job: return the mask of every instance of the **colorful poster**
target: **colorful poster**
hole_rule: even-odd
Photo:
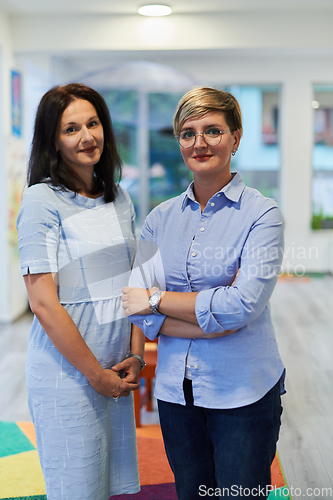
[[[15,71],[12,71],[11,76],[12,98],[12,135],[17,137],[21,137],[22,133],[22,115],[21,82],[21,74]]]

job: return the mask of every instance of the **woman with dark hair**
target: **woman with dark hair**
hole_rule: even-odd
[[[17,224],[22,269],[31,308],[35,315],[29,338],[26,375],[30,411],[36,432],[38,450],[45,480],[48,500],[71,499],[108,500],[111,495],[139,492],[135,423],[132,391],[138,388],[137,377],[143,366],[144,336],[138,327],[132,328],[121,307],[121,289],[127,282],[135,251],[134,210],[128,194],[118,185],[121,163],[117,150],[109,113],[103,98],[94,90],[80,84],[70,84],[63,87],[55,87],[43,96],[37,111],[28,175],[28,188],[23,198]]]
[[[117,149],[109,112],[106,103],[99,93],[84,85],[74,83],[52,89],[43,96],[37,111],[36,119],[28,172],[28,186],[42,182],[49,178],[53,186],[69,189],[73,192],[77,191],[76,182],[83,183],[81,179],[63,163],[60,152],[56,149],[55,144],[56,131],[60,116],[74,100],[81,100],[89,102],[95,109],[100,120],[103,129],[104,141],[103,149],[98,162],[94,167],[94,184],[91,194],[95,195],[102,192],[106,203],[116,200],[117,182],[121,176],[121,161]]]
[[[178,500],[192,500],[204,497],[228,497],[267,498],[271,487],[270,467],[275,455],[282,411],[280,395],[284,392],[284,367],[279,355],[270,314],[269,300],[277,280],[283,255],[283,224],[280,211],[275,201],[246,186],[238,173],[230,172],[231,156],[237,152],[242,134],[242,121],[239,103],[230,93],[207,87],[198,87],[189,92],[179,101],[174,120],[174,132],[186,165],[193,175],[193,180],[185,193],[161,204],[148,215],[142,233],[130,287],[124,287],[123,305],[127,316],[152,340],[159,335],[159,347],[155,391],[166,452],[175,477]]]

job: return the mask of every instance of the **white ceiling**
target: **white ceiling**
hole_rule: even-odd
[[[158,0],[147,0],[147,2],[136,0],[0,0],[0,8],[7,13],[14,14],[71,13],[84,14],[102,13],[120,15],[136,14],[139,7],[146,3],[158,3]],[[321,10],[333,10],[333,0],[209,0],[209,3],[202,0],[165,0],[164,2],[172,7],[174,13],[178,14],[211,12],[244,11],[271,11],[312,10],[316,11]]]
[[[92,71],[96,68],[133,60],[133,49],[137,59],[174,65],[177,58],[180,67],[183,60],[189,61],[189,57],[193,57],[193,66],[201,55],[204,61],[209,53],[212,60],[220,58],[222,53],[224,59],[248,56],[281,56],[304,55],[308,57],[331,56],[333,52],[333,0],[165,0],[173,9],[174,14],[169,17],[171,40],[162,31],[157,37],[152,29],[143,35],[142,28],[147,20],[137,14],[138,7],[144,4],[144,0],[0,0],[0,11],[7,12],[12,19],[11,25],[14,50],[18,54],[48,54],[84,71]],[[160,0],[147,0],[147,3],[156,3]],[[119,24],[117,16],[122,16]],[[68,31],[71,36],[68,40]]]

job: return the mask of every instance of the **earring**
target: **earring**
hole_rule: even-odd
[[[235,155],[237,151],[237,149],[233,151],[232,152],[232,156],[236,156]]]

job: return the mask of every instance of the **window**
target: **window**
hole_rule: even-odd
[[[240,172],[246,185],[255,188],[266,196],[279,200],[280,193],[279,184],[280,162],[279,131],[279,112],[280,90],[278,86],[231,86],[227,88],[238,100],[242,111],[243,125],[243,135],[238,152],[232,159],[231,170]]]
[[[138,97],[137,92],[133,91],[109,90],[105,90],[100,92],[103,96],[107,104],[110,111],[113,127],[116,138],[118,150],[123,163],[123,183],[126,190],[131,191],[131,196],[133,203],[137,211],[139,204],[139,186],[134,186],[139,179],[139,169],[137,161],[137,133]]]
[[[166,199],[179,195],[185,190],[192,179],[192,175],[183,162],[178,143],[173,134],[173,116],[178,102],[182,94],[153,93],[149,95],[149,127],[150,163],[149,176],[150,210]]]
[[[314,88],[314,98],[312,105],[314,108],[314,136],[313,159],[312,205],[312,229],[328,229],[333,228],[333,86],[323,85],[316,85]]]

